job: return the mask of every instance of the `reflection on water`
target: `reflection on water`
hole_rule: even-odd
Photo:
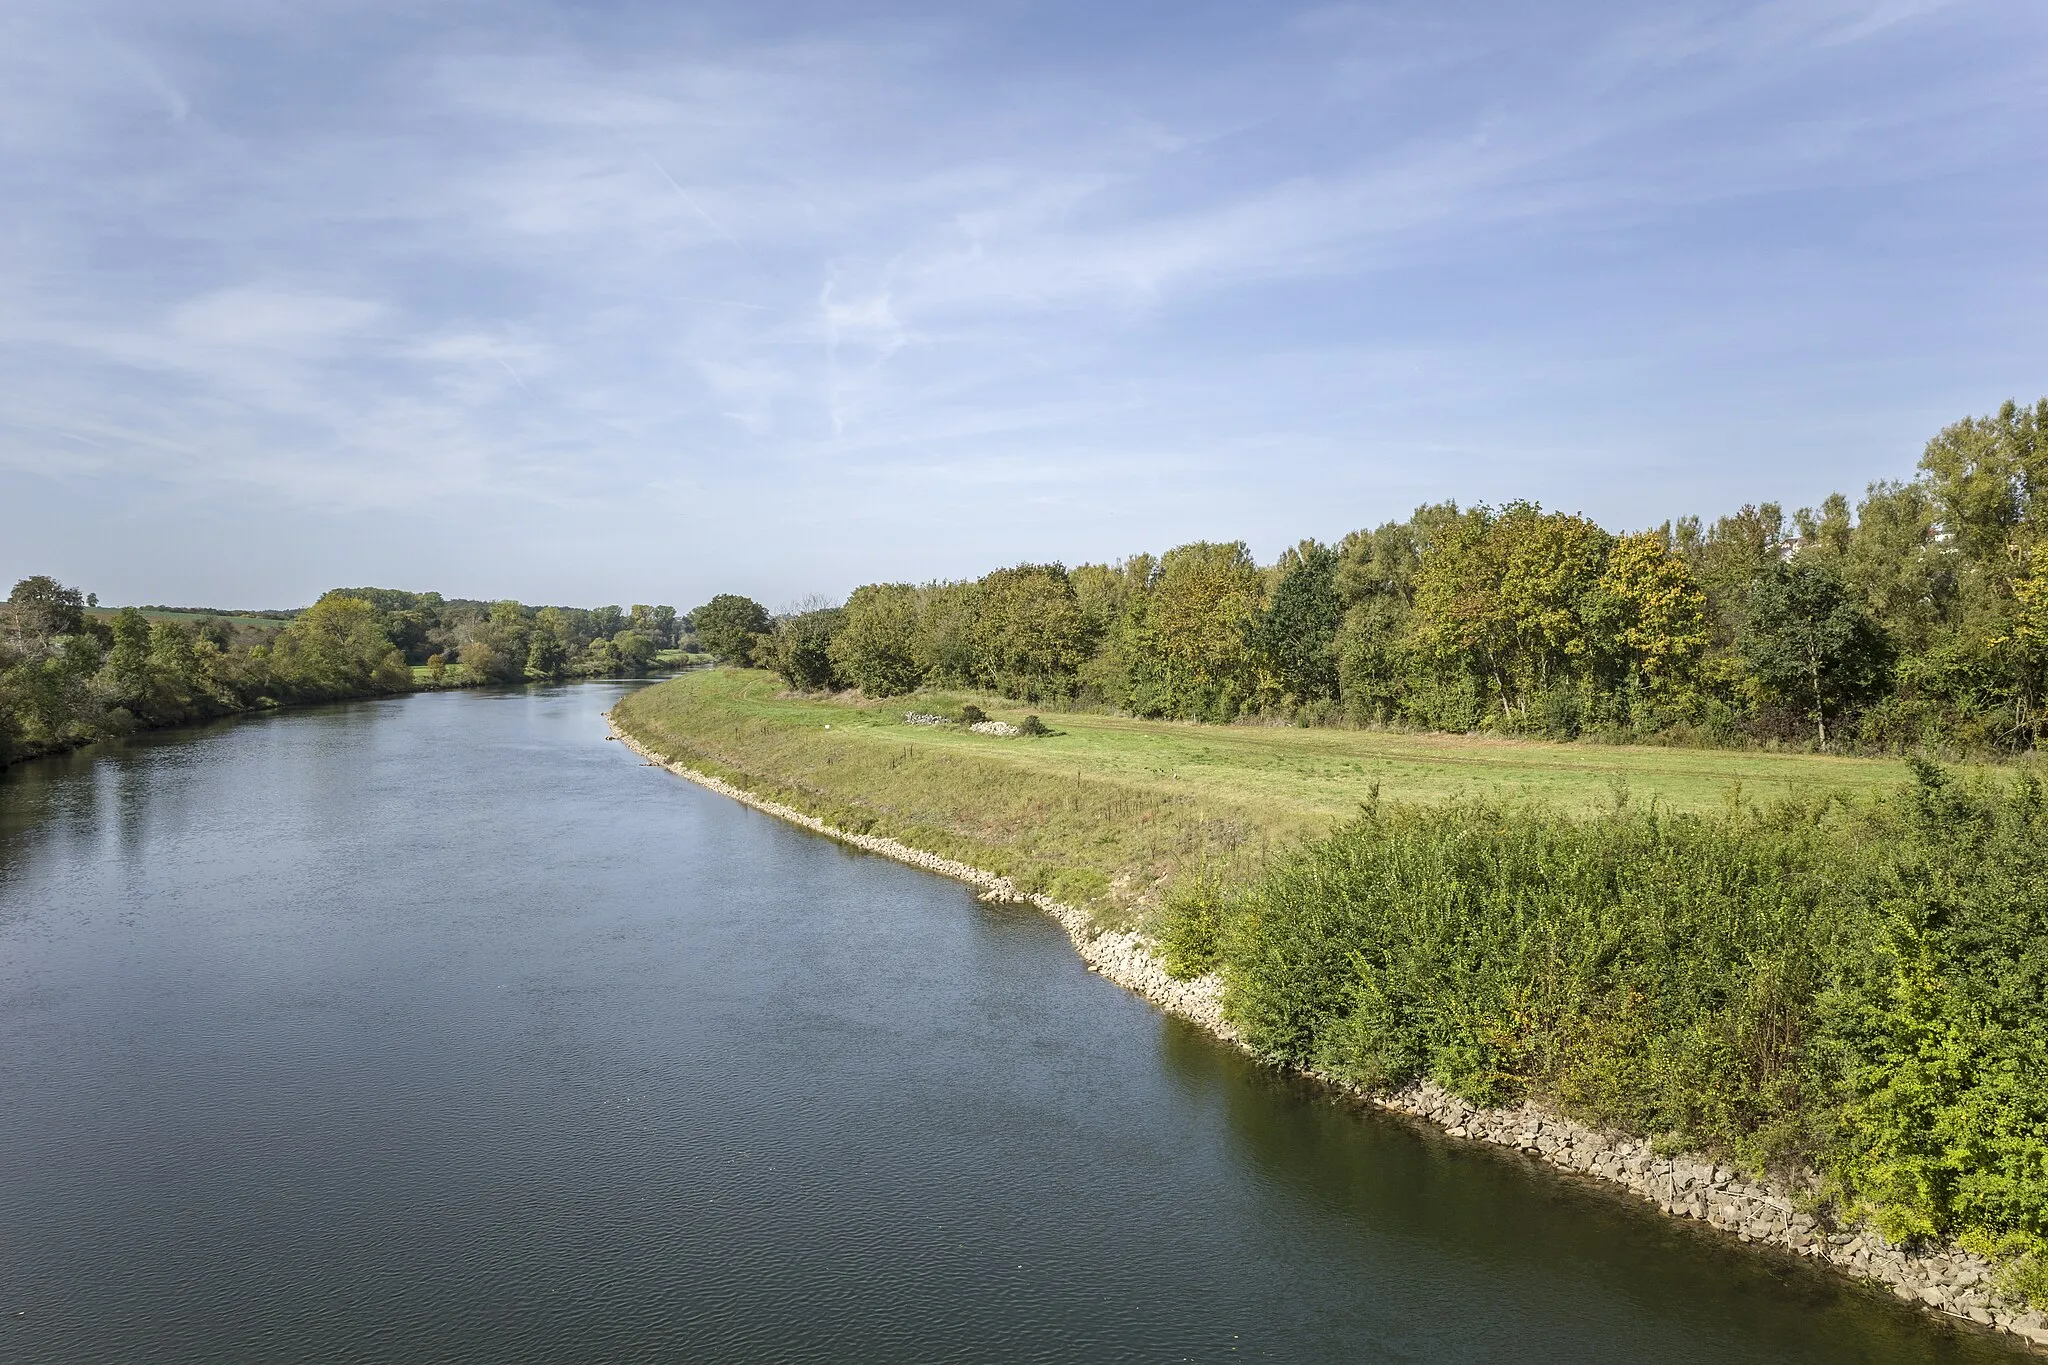
[[[648,767],[601,736],[612,687],[423,696],[245,720],[31,765],[0,780],[0,1357],[9,1360],[1054,1360],[1990,1362],[2017,1354],[1789,1262],[1742,1252],[1506,1154],[1454,1145],[1267,1071],[1085,972],[1049,920],[778,824]]]

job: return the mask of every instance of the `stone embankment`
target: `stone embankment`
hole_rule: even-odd
[[[1333,1077],[1318,1078],[1385,1109],[1428,1122],[1448,1135],[1516,1149],[1530,1158],[1626,1188],[1674,1217],[1697,1220],[1749,1243],[1778,1247],[1884,1285],[1900,1298],[1947,1315],[2011,1333],[2037,1346],[2048,1347],[2048,1315],[1996,1293],[1991,1264],[1955,1247],[1911,1251],[1891,1244],[1869,1226],[1834,1227],[1808,1210],[1794,1192],[1744,1177],[1732,1168],[1694,1155],[1659,1156],[1646,1141],[1608,1134],[1531,1106],[1477,1109],[1429,1081],[1391,1094],[1360,1091]],[[983,900],[1030,903],[1060,922],[1089,969],[1228,1041],[1241,1041],[1222,1015],[1220,980],[1212,976],[1181,982],[1167,973],[1141,934],[1100,930],[1084,910],[1024,891],[1008,879],[883,837],[853,833],[651,752],[613,723],[614,736],[649,762],[732,799],[834,839],[981,888]]]
[[[1657,1156],[1648,1142],[1613,1136],[1529,1106],[1489,1109],[1475,1108],[1430,1082],[1390,1095],[1370,1096],[1378,1105],[1437,1124],[1450,1136],[1508,1146],[1547,1163],[1624,1186],[1672,1216],[1702,1221],[1745,1242],[1774,1246],[1833,1265],[1856,1277],[1877,1281],[1905,1300],[1959,1318],[2008,1331],[2038,1346],[2048,1346],[2048,1316],[1995,1292],[1993,1265],[1956,1247],[1910,1251],[1891,1244],[1869,1226],[1837,1228],[1814,1216],[1792,1192],[1744,1177],[1732,1168],[1694,1155]]]

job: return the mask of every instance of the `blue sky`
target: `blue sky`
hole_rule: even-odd
[[[287,606],[341,582],[580,603],[751,593],[774,606],[877,579],[962,576],[1021,559],[1102,560],[1198,538],[1247,540],[1264,561],[1292,542],[1404,516],[1419,501],[1535,499],[1625,529],[1773,498],[1794,506],[1911,471],[1924,440],[1949,420],[2048,390],[2048,4],[1880,0],[1721,4],[617,4],[10,0],[0,36],[0,576],[49,571],[113,600]]]

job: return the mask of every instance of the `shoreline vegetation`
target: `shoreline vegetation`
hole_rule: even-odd
[[[764,673],[699,671],[621,699],[610,716],[615,732],[655,763],[807,827],[1048,909],[1095,969],[1276,1064],[1318,1076],[1378,1105],[1626,1187],[1661,1208],[1884,1284],[1904,1299],[2048,1346],[2048,1076],[2048,802],[2031,764],[1956,772],[1927,763],[1336,731],[1194,726],[1048,711],[1040,738],[973,731],[1001,702],[925,692],[912,704],[792,695]]]
[[[445,599],[438,594],[373,588],[335,589],[302,610],[234,613],[160,606],[111,609],[45,575],[20,580],[0,608],[0,768],[23,759],[59,753],[103,739],[276,707],[401,694],[412,691],[587,677],[639,676],[698,663],[687,621],[667,605],[582,609]]]

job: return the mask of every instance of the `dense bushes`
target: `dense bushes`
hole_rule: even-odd
[[[1165,936],[1169,961],[1184,974],[1221,966],[1228,1012],[1258,1051],[1382,1088],[1429,1076],[1476,1103],[1533,1096],[1587,1120],[1760,1166],[1810,1167],[1846,1208],[1872,1210],[1891,1235],[1956,1237],[2038,1276],[2048,1236],[2048,813],[2036,778],[1963,787],[1925,764],[1917,788],[1875,809],[1792,805],[1706,817],[1617,808],[1588,822],[1509,805],[1373,810],[1233,895],[1196,884],[1169,902]]]

